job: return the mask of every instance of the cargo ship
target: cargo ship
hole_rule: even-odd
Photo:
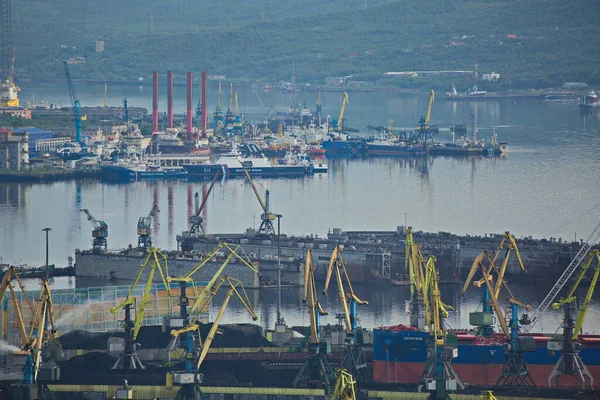
[[[389,384],[417,384],[422,379],[427,353],[427,345],[432,339],[429,333],[412,328],[400,325],[389,327],[384,327],[374,330],[373,345],[373,377],[375,382]],[[452,365],[459,378],[470,385],[491,387],[495,385],[502,374],[505,358],[505,337],[496,333],[491,337],[476,336],[465,332],[458,332],[457,336],[458,340],[458,357],[452,361]],[[525,354],[529,372],[535,384],[539,387],[547,387],[547,379],[563,352],[549,350],[548,342],[553,338],[546,334],[529,334],[535,341],[535,348]],[[592,375],[596,377],[600,377],[600,335],[580,335],[578,340],[581,345],[580,357]],[[578,387],[582,384],[575,377],[561,376],[561,387]],[[600,389],[600,380],[594,380],[594,389]]]

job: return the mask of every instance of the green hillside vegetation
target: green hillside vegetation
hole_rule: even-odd
[[[387,71],[472,69],[476,59],[481,72],[497,72],[508,78],[504,83],[514,88],[555,86],[568,81],[581,81],[593,85],[600,84],[600,55],[596,45],[600,32],[600,8],[595,0],[582,0],[576,3],[547,0],[498,0],[494,1],[432,0],[425,3],[414,0],[369,0],[365,9],[365,0],[272,0],[256,1],[138,0],[118,1],[23,0],[13,3],[14,41],[17,47],[17,71],[20,76],[36,78],[60,78],[64,75],[61,59],[78,56],[85,57],[86,63],[71,66],[71,74],[78,79],[137,80],[139,76],[150,80],[153,69],[163,72],[173,68],[177,79],[184,79],[184,72],[207,70],[211,74],[223,74],[232,79],[274,81],[291,77],[293,60],[296,78],[302,82],[324,83],[324,77],[353,75],[357,79],[408,86],[431,84],[431,80],[399,79],[383,79],[382,73]],[[106,51],[97,54],[94,49],[96,38],[105,39]],[[449,77],[433,81],[446,86]],[[467,85],[466,79],[455,78],[462,87]],[[148,24],[152,14],[151,32]]]

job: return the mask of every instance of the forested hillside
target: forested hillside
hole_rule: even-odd
[[[595,0],[581,0],[575,3],[550,0],[490,0],[486,1],[446,0],[378,0],[223,0],[219,1],[185,0],[79,0],[21,0],[13,3],[13,31],[17,54],[17,71],[20,76],[38,78],[62,77],[62,58],[85,57],[85,63],[71,66],[72,73],[76,78],[134,80],[142,77],[149,80],[152,70],[173,69],[179,79],[189,70],[198,72],[203,69],[237,79],[276,81],[290,77],[294,60],[297,80],[322,83],[325,76],[355,75],[359,79],[377,81],[385,71],[454,69],[471,69],[477,59],[481,72],[500,72],[513,87],[545,87],[573,80],[594,84],[600,84],[600,53],[597,45],[600,34],[600,8]],[[95,53],[96,38],[105,40],[105,52]]]

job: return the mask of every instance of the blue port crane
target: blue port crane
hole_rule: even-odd
[[[73,109],[73,118],[75,122],[76,132],[76,139],[77,143],[82,144],[81,135],[82,126],[82,122],[88,118],[81,115],[81,107],[74,88],[70,74],[67,61],[63,60],[65,72],[71,105]]]

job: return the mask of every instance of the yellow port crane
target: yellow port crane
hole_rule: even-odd
[[[324,387],[326,395],[330,391],[335,380],[335,372],[328,362],[327,355],[328,351],[326,342],[321,343],[320,332],[320,316],[328,315],[328,311],[324,310],[318,300],[318,291],[316,286],[314,273],[316,268],[312,261],[312,251],[308,249],[305,256],[304,273],[304,284],[303,303],[306,303],[308,307],[310,323],[310,335],[308,343],[308,352],[307,357],[303,365],[293,381],[293,387],[308,387],[319,386]]]
[[[429,314],[429,299],[423,293],[425,286],[425,267],[426,261],[421,252],[420,246],[413,240],[413,230],[410,226],[406,228],[405,241],[405,269],[409,272],[410,292],[409,308],[410,310],[410,326],[422,329],[425,325],[425,315]]]
[[[431,90],[430,93],[427,110],[425,116],[420,119],[419,125],[415,128],[419,131],[425,131],[430,129],[430,120],[432,108],[435,101],[435,94],[433,90]]]
[[[116,314],[119,310],[124,309],[125,315],[123,326],[125,330],[124,343],[124,351],[120,356],[111,369],[130,369],[145,368],[139,359],[137,354],[135,341],[142,325],[145,311],[154,277],[155,271],[158,270],[160,275],[161,280],[164,285],[167,292],[167,296],[171,297],[170,285],[167,283],[168,271],[167,256],[152,246],[147,252],[147,255],[141,265],[135,280],[122,303],[110,309],[111,313]],[[144,273],[148,269],[148,278],[142,296],[140,304],[136,311],[136,316],[134,321],[132,321],[131,314],[131,307],[136,303],[136,299],[133,294]],[[164,263],[164,271],[161,264]],[[152,262],[148,267],[151,260]]]
[[[4,299],[7,290],[10,292],[11,300],[15,314],[17,328],[19,332],[20,344],[20,348],[25,348],[30,345],[29,340],[29,336],[26,329],[23,317],[15,289],[13,283],[12,284],[13,279],[17,281],[20,288],[28,305],[32,315],[35,315],[33,304],[25,292],[25,287],[17,271],[14,267],[9,267],[7,271],[4,274],[0,283],[0,299]],[[8,320],[7,309],[3,313],[3,328],[4,336],[8,335]]]
[[[343,119],[346,106],[347,106],[349,99],[348,93],[344,91],[342,98],[341,106],[339,115],[337,119],[333,119],[331,125],[331,130],[332,130],[338,133],[343,133],[344,127],[344,119]]]
[[[336,369],[336,376],[337,376],[335,388],[331,397],[331,400],[356,400],[356,393],[355,388],[356,382],[353,376],[344,369]]]
[[[510,232],[506,231],[503,235],[502,239],[495,252],[490,257],[489,252],[481,252],[475,259],[469,272],[460,294],[462,298],[471,283],[482,262],[485,261],[489,264],[489,269],[482,270],[483,275],[487,274],[488,278],[484,277],[474,282],[474,286],[482,289],[482,297],[481,301],[483,309],[482,312],[477,312],[469,314],[470,323],[478,327],[477,335],[489,337],[493,334],[492,315],[492,298],[499,298],[501,288],[504,283],[504,278],[511,254],[514,254],[522,272],[525,272],[525,267],[519,252],[517,244]],[[500,268],[495,267],[501,251],[505,249]],[[497,278],[494,286],[492,271],[497,272]],[[509,338],[508,327],[503,327],[504,334]],[[490,280],[491,286],[486,285],[484,279]]]
[[[357,309],[357,305],[366,305],[369,303],[360,299],[354,292],[348,273],[345,261],[343,260],[341,247],[338,244],[333,250],[330,257],[323,294],[327,295],[327,293],[332,275],[335,271],[335,279],[337,284],[340,303],[342,308],[345,326],[345,345],[342,364],[352,375],[357,377],[361,382],[366,382],[371,380],[370,372],[368,370],[366,361],[362,349],[363,340],[362,331],[358,325]],[[342,276],[344,277],[347,285],[347,291],[345,287]]]
[[[197,332],[199,320],[226,278],[222,276],[226,267],[234,257],[258,276],[261,276],[256,263],[252,263],[240,246],[232,246],[226,242],[222,242],[205,256],[202,262],[182,277],[168,277],[167,282],[178,282],[180,287],[179,300],[180,315],[174,317],[170,316],[165,317],[164,326],[168,328],[177,328],[171,330],[172,338],[168,346],[169,355],[175,347],[181,334],[183,338],[180,343],[180,347],[184,349],[187,355],[186,360],[186,374],[194,373],[193,358],[195,343],[200,343],[200,338]],[[229,250],[228,256],[196,298],[193,306],[188,310],[190,303],[187,292],[187,285],[194,282],[192,276],[214,258],[222,250]],[[242,252],[243,256],[238,253]]]
[[[448,316],[448,310],[455,309],[442,301],[439,286],[439,275],[436,265],[436,257],[429,255],[425,268],[425,277],[423,291],[423,297],[427,299],[429,306],[426,318],[428,329],[433,339],[433,343],[428,349],[428,355],[425,368],[424,379],[427,389],[433,392],[430,398],[439,400],[448,398],[448,391],[455,391],[459,385],[464,390],[464,385],[455,372],[451,364],[452,359],[458,356],[458,352],[456,335],[449,335],[444,327],[443,322]]]
[[[188,353],[188,357],[195,358],[195,364],[192,369],[188,369],[184,372],[177,372],[173,374],[173,379],[176,384],[183,385],[173,400],[195,400],[203,397],[199,386],[202,382],[203,375],[200,373],[202,364],[207,354],[218,331],[219,326],[224,313],[231,298],[235,294],[244,306],[255,322],[258,318],[252,308],[249,298],[242,284],[239,280],[226,276],[221,278],[211,293],[211,298],[214,297],[225,281],[228,285],[229,289],[214,321],[203,343],[200,342],[198,333],[198,345],[193,348],[191,353]],[[194,327],[189,327],[182,331],[190,332],[193,331],[199,331],[200,325],[194,323]],[[179,334],[176,331],[171,334]]]
[[[519,320],[519,307],[531,312],[532,307],[517,300],[504,279],[499,277],[503,269],[497,268],[494,262],[495,255],[490,256],[489,251],[484,251],[477,256],[469,273],[467,280],[460,294],[462,298],[478,268],[482,274],[482,278],[473,285],[480,287],[484,286],[484,294],[482,302],[485,310],[490,310],[489,318],[485,313],[471,313],[469,317],[471,325],[482,326],[492,325],[491,308],[495,312],[507,342],[505,346],[505,359],[502,374],[495,385],[536,386],[529,373],[524,353],[535,351],[535,341],[530,337],[519,337],[520,325],[530,325],[531,321],[526,313]],[[507,323],[507,319],[499,302],[499,296],[495,296],[497,287],[504,287],[509,295],[507,299],[510,309],[510,324]],[[496,275],[496,282],[494,286],[494,271]]]
[[[596,287],[600,273],[600,251],[596,249],[589,252],[587,260],[581,266],[580,270],[566,296],[557,302],[552,304],[552,309],[556,309],[564,308],[563,332],[562,340],[549,342],[549,348],[563,350],[561,355],[547,379],[547,383],[550,388],[553,378],[556,382],[556,386],[560,386],[560,377],[564,375],[576,376],[580,380],[582,390],[585,389],[586,381],[585,376],[589,379],[590,388],[594,389],[594,378],[579,355],[581,345],[577,340],[582,329],[590,302]],[[584,299],[577,313],[576,309],[577,298],[575,293],[585,275],[595,261],[594,272]]]

